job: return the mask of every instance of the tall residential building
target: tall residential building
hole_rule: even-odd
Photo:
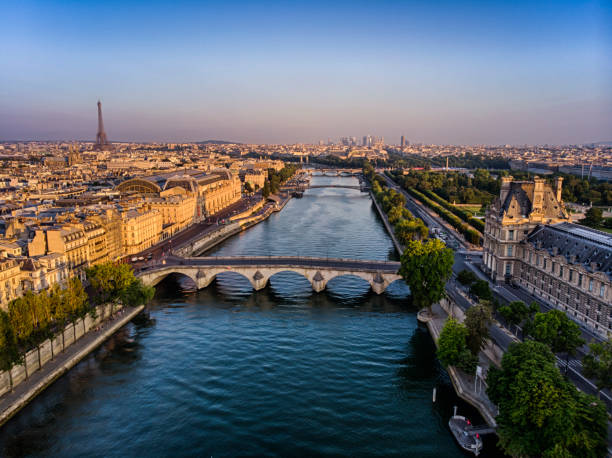
[[[491,205],[486,214],[483,259],[486,271],[492,279],[498,282],[509,282],[544,300],[552,306],[567,313],[570,318],[604,337],[612,333],[612,235],[572,223],[561,199],[562,178],[556,178],[553,187],[537,176],[533,182],[516,182],[510,177],[503,177],[499,196]]]

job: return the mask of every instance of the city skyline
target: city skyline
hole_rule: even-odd
[[[373,5],[338,3],[294,6],[240,2],[225,5],[181,3],[175,6],[132,1],[118,5],[111,2],[103,5],[30,2],[7,7],[7,25],[1,32],[6,64],[0,72],[3,102],[0,108],[0,140],[95,140],[95,112],[92,108],[98,97],[104,104],[108,141],[186,142],[213,139],[262,144],[312,143],[344,135],[378,135],[395,144],[403,134],[409,141],[433,144],[577,144],[608,141],[612,125],[611,50],[612,8],[603,2],[484,4],[469,2],[459,5],[443,2],[435,6],[400,2]]]

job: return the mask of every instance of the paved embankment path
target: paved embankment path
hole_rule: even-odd
[[[25,381],[16,386],[14,390],[0,398],[0,427],[4,424],[48,386],[68,371],[143,310],[144,305],[134,308],[125,308],[117,312],[114,318],[108,319],[102,323],[99,330],[93,330],[84,335],[77,341],[46,364],[39,370],[35,372]]]
[[[486,386],[480,382],[476,383],[475,376],[466,374],[456,368],[451,366],[446,368],[457,394],[457,395],[475,407],[480,413],[489,426],[496,428],[497,426],[495,419],[497,412],[497,408],[488,398],[486,394]],[[427,319],[426,323],[432,337],[437,347],[440,333],[449,315],[438,304],[432,305],[432,316]],[[479,365],[482,367],[485,374],[494,363],[481,351],[479,354]]]

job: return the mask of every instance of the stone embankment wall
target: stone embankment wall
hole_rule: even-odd
[[[234,221],[251,216],[252,214],[262,208],[265,203],[265,199],[262,198],[255,206],[249,208],[243,212],[232,216],[229,221]]]
[[[121,305],[106,304],[97,307],[96,312],[97,316],[94,320],[89,314],[83,318],[67,325],[62,332],[58,333],[54,338],[46,340],[37,347],[33,349],[24,355],[24,363],[13,367],[10,371],[6,371],[0,372],[0,396],[10,391],[40,369],[48,362],[80,339],[84,334],[98,326],[115,312],[121,309]]]
[[[371,190],[369,193],[371,198],[388,233],[392,241],[395,248],[400,256],[403,252],[403,248],[396,238],[394,231],[388,220],[386,215],[380,206]]]
[[[235,222],[228,225],[223,226],[216,230],[208,233],[201,237],[194,239],[180,247],[173,250],[175,255],[183,257],[195,256],[209,249],[224,240],[242,230],[240,223]]]

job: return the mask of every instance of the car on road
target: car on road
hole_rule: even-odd
[[[131,260],[131,262],[136,262],[138,261],[138,257],[132,257]]]

